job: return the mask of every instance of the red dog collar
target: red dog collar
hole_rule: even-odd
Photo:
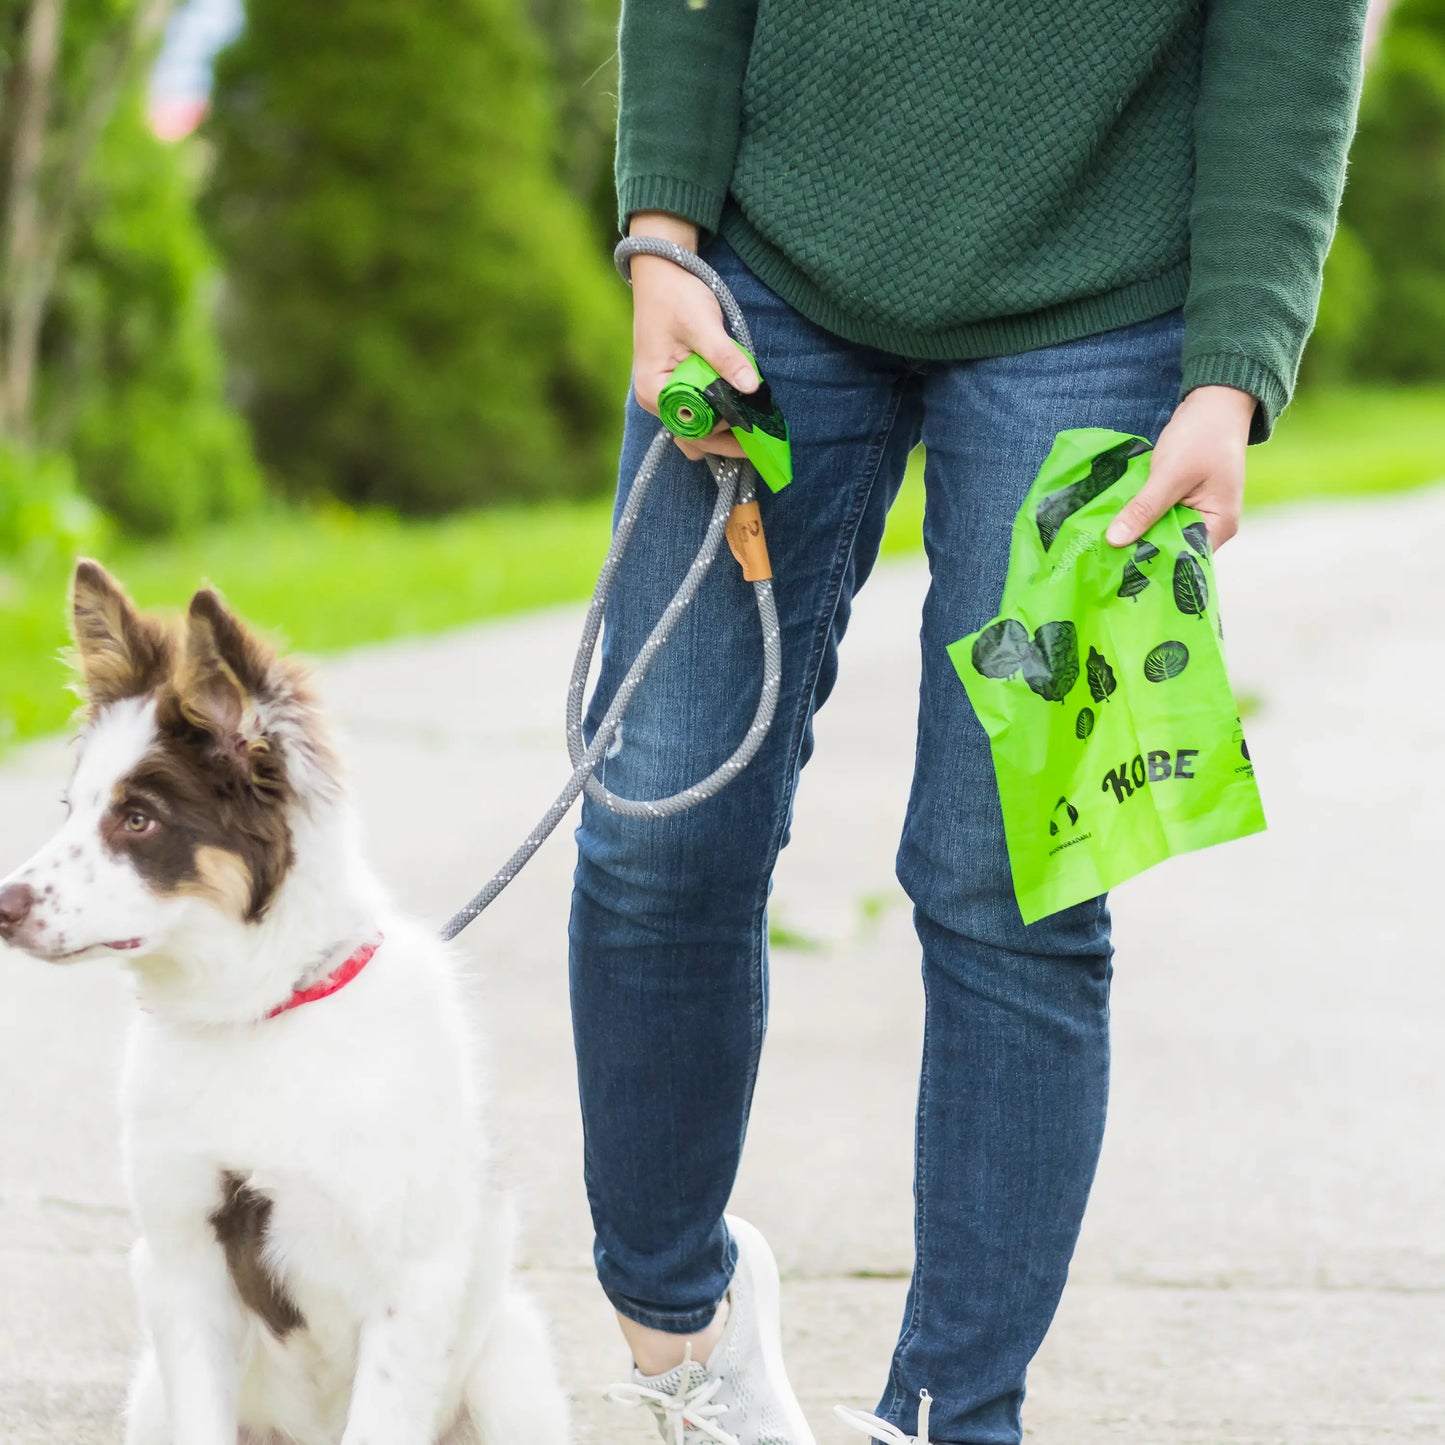
[[[318,982],[304,989],[296,989],[289,999],[265,1014],[266,1019],[274,1018],[285,1012],[326,997],[337,992],[357,976],[371,960],[383,940],[380,935],[362,945],[329,974]]]

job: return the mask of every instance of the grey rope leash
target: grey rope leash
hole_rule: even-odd
[[[595,773],[616,738],[630,701],[717,557],[734,504],[754,501],[757,476],[750,464],[733,458],[707,458],[718,490],[704,538],[680,586],[627,671],[590,744],[584,745],[584,694],[610,591],[652,484],[674,440],[664,429],[649,447],[625,502],[587,612],[567,692],[566,737],[573,773],[562,792],[506,863],[442,929],[442,938],[451,940],[482,913],[518,874],[584,791],[602,806],[626,816],[662,819],[678,814],[716,795],[752,761],[761,747],[776,711],[782,675],[780,632],[771,580],[753,582],[763,642],[763,677],[756,711],[742,742],[726,761],[698,782],[667,797],[650,800],[625,799],[609,791]],[[628,279],[631,257],[644,253],[672,260],[708,285],[718,300],[731,335],[749,352],[754,348],[741,309],[718,274],[692,252],[658,237],[624,238],[613,255],[619,268]]]

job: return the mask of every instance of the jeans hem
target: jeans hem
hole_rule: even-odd
[[[629,1320],[644,1327],[673,1334],[686,1335],[699,1333],[715,1319],[722,1296],[711,1308],[684,1313],[663,1312],[643,1306],[603,1284],[602,1290],[615,1310]]]

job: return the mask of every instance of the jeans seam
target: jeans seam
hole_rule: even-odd
[[[804,683],[792,724],[787,754],[788,768],[771,831],[773,841],[752,918],[753,952],[750,980],[752,1033],[751,1076],[753,1083],[744,1104],[743,1118],[749,1115],[764,1038],[764,1013],[762,963],[765,941],[763,922],[769,894],[769,886],[781,849],[781,840],[796,793],[803,730],[812,711],[818,673],[836,613],[847,559],[856,543],[857,531],[867,500],[876,486],[884,454],[895,427],[902,401],[903,385],[900,381],[893,387],[888,408],[860,473],[867,483],[855,491],[853,506],[845,518],[826,590],[830,605],[820,611],[820,617],[804,671]]]
[[[904,386],[901,382],[894,385],[888,411],[872,445],[870,457],[861,472],[867,479],[866,485],[855,492],[854,504],[842,529],[827,587],[827,594],[831,603],[817,625],[804,677],[811,677],[811,684],[800,690],[799,704],[793,720],[788,756],[793,760],[779,800],[779,810],[774,820],[774,846],[765,878],[770,878],[781,848],[780,842],[788,813],[795,799],[798,776],[797,758],[802,747],[802,734],[812,710],[823,653],[836,615],[844,570],[857,538],[857,529],[867,500],[876,485],[884,453],[897,421]],[[766,906],[766,886],[759,907]]]
[[[885,1416],[900,1417],[904,1404],[901,1382],[901,1370],[904,1354],[920,1329],[925,1282],[925,1257],[924,1238],[926,1233],[928,1191],[924,1183],[927,1158],[925,1127],[928,1100],[931,1020],[928,1005],[926,976],[924,981],[925,1001],[924,1026],[917,1113],[915,1155],[914,1263],[912,1285],[912,1307],[894,1350],[895,1368]]]

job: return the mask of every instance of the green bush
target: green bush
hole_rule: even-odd
[[[617,38],[620,0],[525,0],[536,30],[545,43],[557,120],[553,128],[554,164],[570,192],[584,202],[598,235],[605,240],[615,235],[617,214],[613,159],[618,87]]]
[[[109,532],[103,514],[79,491],[70,459],[62,454],[29,451],[0,438],[0,564],[31,569],[47,566],[82,552],[98,549]]]
[[[332,492],[350,501],[432,511],[504,498],[575,494],[603,487],[615,468],[616,427],[628,371],[625,294],[582,207],[557,174],[549,65],[519,0],[439,0],[412,6],[389,0],[338,0],[326,6],[251,0],[247,31],[220,60],[209,134],[217,150],[205,210],[225,260],[228,283],[223,319],[238,395],[250,415],[262,460],[298,495]]]
[[[1341,234],[1326,270],[1319,334],[1309,353],[1307,374],[1313,379],[1355,378],[1386,381],[1420,381],[1445,377],[1445,156],[1445,0],[1398,0],[1369,68],[1341,215]]]
[[[214,260],[194,213],[186,150],[157,141],[145,124],[138,90],[112,118],[91,161],[77,220],[76,240],[55,292],[42,340],[39,433],[46,443],[71,455],[81,487],[130,532],[152,535],[246,512],[262,500],[263,486],[244,423],[225,400],[223,368],[213,322]]]

